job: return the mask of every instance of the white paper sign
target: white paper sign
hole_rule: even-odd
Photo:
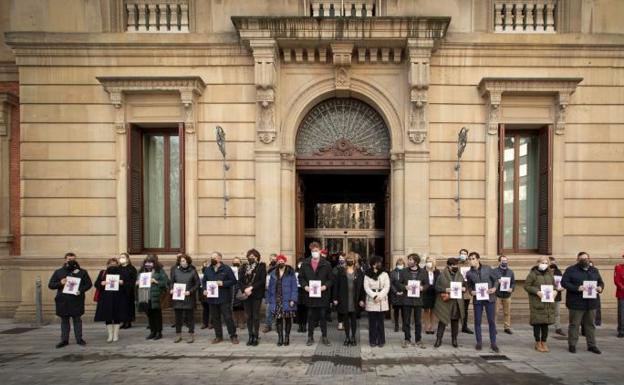
[[[558,289],[560,289],[562,288],[561,284],[562,276],[560,275],[555,275],[554,278],[555,283],[555,287]]]
[[[499,290],[502,292],[510,292],[511,290],[511,277],[501,277],[500,280],[500,286]]]
[[[597,297],[597,288],[598,286],[597,281],[583,281],[583,288],[584,286],[583,294],[583,298],[588,299],[596,299]]]
[[[475,286],[476,296],[476,300],[489,300],[489,295],[488,291],[489,287],[488,288],[488,283],[476,283]]]
[[[139,280],[139,288],[149,288],[151,287],[152,273],[150,272],[142,272],[144,273],[140,273]]]
[[[462,297],[462,282],[451,282],[450,290],[451,290],[450,294],[450,298],[453,299],[461,299]]]
[[[302,287],[300,286],[299,277],[298,279],[299,275],[299,272],[295,272],[295,274],[297,282],[297,287]]]
[[[62,292],[65,294],[78,295],[79,293],[79,287],[81,280],[81,278],[68,276],[66,278],[66,282],[65,284]]]
[[[542,295],[541,302],[554,302],[555,296],[554,290],[554,286],[552,285],[541,285],[541,289]]]
[[[238,281],[239,277],[238,274],[239,268],[235,266],[232,266],[231,268],[235,276],[237,281]]]
[[[186,284],[182,283],[174,283],[173,288],[172,300],[178,300],[185,301]]]
[[[421,282],[418,280],[408,280],[407,289],[407,296],[413,298],[418,298],[420,297],[421,287]]]
[[[269,286],[270,278],[270,274],[267,274],[265,284],[265,286],[268,290]]]
[[[219,288],[217,282],[218,281],[206,281],[206,285],[205,296],[208,298],[218,298],[219,296]]]
[[[105,280],[106,284],[105,285],[105,291],[119,291],[119,285],[120,275],[116,274],[107,274]]]
[[[309,283],[309,297],[312,298],[321,298],[321,281],[319,280],[310,280]]]
[[[464,281],[466,281],[467,280],[466,275],[467,273],[470,269],[469,265],[468,267],[460,267],[460,271],[463,277]]]

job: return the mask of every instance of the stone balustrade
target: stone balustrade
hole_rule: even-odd
[[[312,0],[310,3],[310,15],[316,17],[337,17],[341,16],[352,17],[367,17],[376,16],[375,0]]]
[[[498,0],[494,2],[494,32],[501,33],[553,33],[557,31],[556,18],[556,9],[558,5],[558,0],[536,0],[508,1]]]
[[[126,21],[126,32],[145,33],[181,33],[189,32],[189,7],[188,0],[125,0]]]

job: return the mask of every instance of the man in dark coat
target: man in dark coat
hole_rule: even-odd
[[[234,322],[232,316],[232,287],[237,283],[236,278],[231,268],[222,263],[222,254],[218,252],[213,252],[211,256],[211,265],[205,270],[202,285],[205,293],[211,289],[207,287],[207,281],[215,282],[218,286],[218,298],[212,298],[208,297],[206,300],[210,307],[210,311],[211,321],[215,331],[215,339],[211,341],[214,344],[223,342],[222,318],[225,323],[232,344],[238,344],[239,342]]]
[[[583,298],[584,291],[595,290],[597,294],[602,292],[604,288],[604,283],[598,270],[594,267],[590,266],[589,255],[585,252],[580,252],[577,256],[577,264],[571,266],[566,269],[562,278],[561,285],[567,290],[566,301],[566,306],[569,310],[569,322],[568,339],[569,351],[576,354],[576,343],[578,342],[579,326],[584,327],[588,347],[588,351],[598,354],[602,354],[596,345],[594,320],[598,302],[598,298]],[[598,284],[595,288],[591,288],[585,283],[588,281],[594,281]]]
[[[485,308],[488,324],[490,343],[491,350],[495,353],[500,352],[496,342],[496,334],[497,336],[495,311],[496,307],[496,296],[495,294],[499,287],[498,277],[492,268],[481,263],[479,253],[474,251],[469,253],[468,260],[471,265],[471,269],[466,274],[467,285],[473,298],[474,320],[476,343],[475,350],[481,350],[482,346],[481,321],[483,312]],[[476,283],[488,283],[488,289],[486,294],[488,299],[484,300],[477,300]]]
[[[420,258],[418,254],[414,253],[407,256],[408,268],[402,270],[397,284],[399,291],[404,293],[402,300],[402,314],[404,338],[402,345],[403,348],[407,348],[411,343],[411,315],[414,313],[415,335],[414,345],[418,345],[421,348],[425,348],[422,339],[422,305],[423,307],[422,294],[428,289],[429,283],[427,271],[419,266]],[[420,281],[420,297],[410,297],[409,292],[413,289],[409,285],[409,281]]]
[[[498,278],[499,286],[496,295],[502,305],[504,320],[504,332],[508,334],[514,334],[511,330],[511,298],[512,294],[515,289],[515,275],[512,269],[509,268],[509,262],[507,256],[503,255],[498,256],[499,265],[497,268],[493,269]],[[509,278],[510,283],[509,286],[506,290],[501,290],[503,285],[499,285],[502,277]]]
[[[326,310],[329,306],[331,294],[331,289],[333,277],[331,264],[320,256],[320,245],[316,242],[312,242],[310,246],[311,251],[311,257],[302,264],[299,275],[299,282],[306,292],[306,296],[305,300],[308,308],[308,334],[307,345],[310,346],[314,343],[314,330],[319,322],[322,335],[322,343],[328,347],[330,344],[327,335],[327,317]],[[315,290],[315,287],[310,287],[310,281],[320,281],[320,297],[310,296],[311,291]]]
[[[61,340],[56,346],[58,349],[68,345],[70,328],[70,317],[73,320],[74,332],[77,344],[84,346],[86,343],[82,337],[82,324],[81,317],[84,313],[85,292],[92,288],[92,283],[87,271],[80,268],[74,253],[69,252],[65,254],[63,267],[55,271],[50,279],[48,286],[50,290],[58,290],[55,299],[56,311],[56,315],[61,318]],[[75,277],[80,279],[79,287],[76,294],[72,294],[62,293],[67,281],[67,277]]]

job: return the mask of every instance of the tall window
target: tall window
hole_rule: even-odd
[[[499,251],[506,253],[522,253],[537,252],[551,255],[552,191],[552,156],[551,131],[550,127],[544,127],[537,129],[511,129],[501,125],[500,134],[499,195]]]
[[[129,144],[128,205],[128,249],[134,253],[151,251],[166,252],[177,252],[183,249],[184,220],[183,187],[183,162],[182,129],[143,128],[132,126]]]

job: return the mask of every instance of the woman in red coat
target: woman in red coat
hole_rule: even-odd
[[[614,282],[616,286],[616,295],[618,302],[618,327],[617,331],[618,333],[617,338],[624,338],[624,262],[615,266],[614,278]],[[624,258],[624,253],[621,257]]]

